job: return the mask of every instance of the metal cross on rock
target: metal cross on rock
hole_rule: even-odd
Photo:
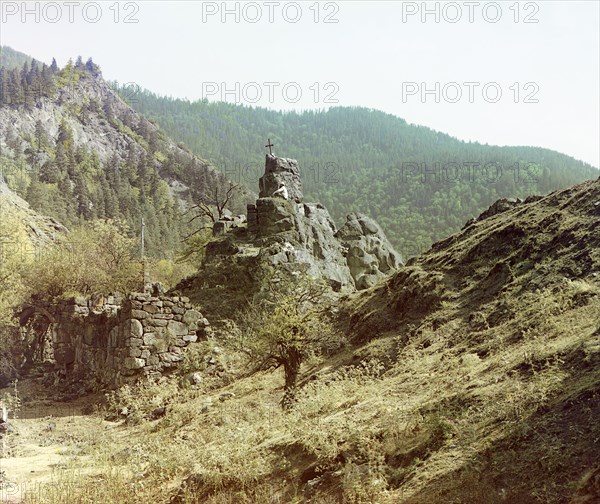
[[[269,154],[272,155],[272,146],[273,148],[274,144],[272,144],[270,139],[268,139],[268,144],[264,146],[266,147],[264,148],[269,148]]]

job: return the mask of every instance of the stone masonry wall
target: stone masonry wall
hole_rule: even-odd
[[[154,296],[136,293],[123,300],[116,296],[110,296],[94,303],[82,298],[64,301],[54,308],[56,323],[52,324],[52,347],[57,367],[78,376],[95,375],[98,380],[109,385],[117,385],[135,380],[139,377],[157,375],[172,370],[182,360],[184,349],[192,343],[204,338],[210,330],[208,321],[190,303],[187,297]]]

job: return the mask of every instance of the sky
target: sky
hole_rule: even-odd
[[[560,151],[598,167],[600,163],[600,1],[507,1],[421,2],[393,1],[302,1],[212,2],[190,1],[25,2],[1,0],[0,42],[48,63],[54,56],[60,66],[79,55],[100,65],[105,78],[151,90],[157,94],[194,100],[203,98],[287,110],[323,109],[335,106],[361,106],[378,109],[465,140],[491,144],[538,146]]]

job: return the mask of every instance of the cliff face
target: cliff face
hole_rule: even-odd
[[[216,187],[227,186],[229,182],[223,174],[170,139],[152,122],[140,115],[120,96],[112,85],[103,79],[100,71],[78,70],[69,74],[65,70],[58,73],[53,83],[55,89],[50,97],[36,94],[33,105],[5,103],[0,104],[0,161],[3,165],[4,175],[9,184],[16,185],[15,180],[23,176],[16,173],[20,153],[25,153],[23,171],[31,178],[39,178],[45,163],[56,161],[56,151],[54,144],[59,136],[61,124],[66,125],[72,136],[72,149],[84,148],[99,160],[102,165],[129,160],[151,159],[160,177],[167,183],[172,196],[185,206],[190,195],[194,201],[213,192]],[[135,101],[137,90],[122,88],[121,92],[130,102]],[[251,196],[242,190],[241,200],[249,201]],[[43,130],[44,139],[40,138],[39,127]],[[73,166],[74,161],[69,158],[68,163]]]
[[[327,209],[322,204],[304,202],[298,165],[295,160],[266,155],[265,173],[260,180],[260,196],[254,204],[247,205],[247,217],[228,218],[215,224],[215,235],[221,235],[207,247],[205,260],[197,276],[179,286],[213,318],[217,318],[209,306],[219,300],[213,308],[226,318],[233,315],[240,299],[260,293],[263,268],[285,271],[294,275],[305,273],[314,278],[326,280],[334,291],[345,292],[369,288],[402,265],[402,258],[393,248],[376,222],[362,214],[351,214],[342,228],[338,230]],[[216,297],[205,295],[210,290],[219,291]],[[273,194],[284,185],[284,194]]]
[[[42,247],[56,238],[57,234],[63,233],[67,232],[66,228],[53,218],[41,215],[33,211],[27,202],[8,188],[8,187],[0,178],[0,217],[5,219],[9,216],[13,216],[21,222],[27,233],[32,245],[36,248]],[[11,241],[11,236],[0,236],[0,242]]]

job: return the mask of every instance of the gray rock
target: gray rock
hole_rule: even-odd
[[[143,327],[140,321],[133,318],[130,322],[130,333],[131,337],[136,338],[141,338],[143,334]]]
[[[219,395],[219,401],[223,402],[227,400],[235,397],[235,394],[232,392],[225,392]]]
[[[214,223],[212,230],[213,230],[213,236],[217,237],[223,235],[233,227],[234,222],[232,221],[219,220]]]
[[[145,306],[144,304],[143,310],[151,314],[154,314],[159,313],[160,309],[154,304],[146,304]]]
[[[160,362],[160,360],[158,356],[156,355],[151,355],[147,360],[147,364],[150,366],[155,366],[159,364]]]
[[[169,352],[164,353],[160,354],[160,358],[162,362],[169,363],[174,363],[179,362],[184,358],[180,355],[175,353]]]
[[[143,345],[144,343],[143,339],[141,338],[129,338],[128,342],[128,346],[131,347],[139,347]]]
[[[281,198],[274,198],[266,197],[257,200],[256,206],[258,225],[258,232],[260,236],[270,236],[281,233],[296,231],[295,226],[295,207],[293,202],[287,201]]]
[[[133,347],[129,348],[129,357],[142,357],[142,350],[138,347]]]
[[[167,328],[168,332],[172,335],[177,337],[187,335],[188,333],[188,327],[185,323],[172,320],[168,322]]]
[[[383,278],[403,265],[402,257],[393,247],[377,223],[372,219],[360,213],[352,213],[347,216],[346,224],[334,235],[346,247],[346,262],[358,290],[371,287]]]
[[[196,325],[198,321],[202,319],[203,318],[201,313],[196,310],[189,310],[187,311],[186,311],[183,317],[183,322],[191,327]]]
[[[192,385],[199,385],[202,381],[202,375],[198,372],[192,372],[194,373],[189,373],[186,377],[187,381]]]
[[[143,341],[144,345],[148,345],[149,346],[154,344],[157,340],[156,334],[154,333],[145,333],[143,337]]]
[[[128,369],[134,370],[135,369],[139,369],[143,368],[146,364],[145,360],[140,358],[128,357],[124,360],[124,366]]]
[[[150,321],[150,325],[154,327],[161,327],[163,328],[168,326],[169,320],[163,319],[153,319]]]
[[[267,198],[272,196],[274,191],[278,190],[280,182],[284,184],[288,191],[289,199],[298,203],[303,202],[302,184],[298,164],[296,160],[277,157],[269,154],[266,156],[265,173],[259,180],[259,187],[260,189],[259,198]]]

